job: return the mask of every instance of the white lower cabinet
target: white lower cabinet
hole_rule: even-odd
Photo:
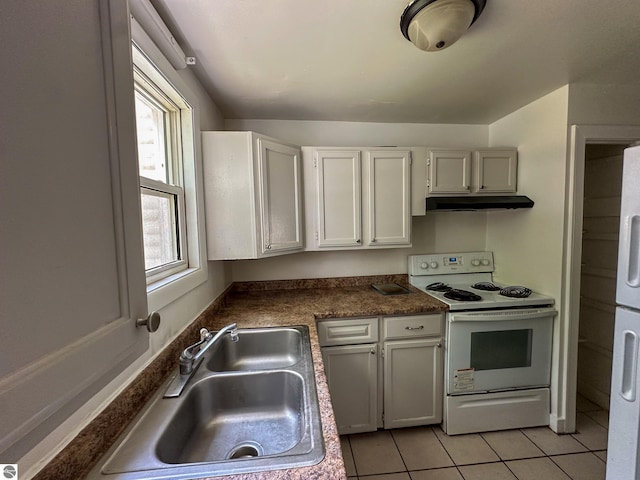
[[[327,347],[322,349],[322,354],[333,406],[335,418],[340,434],[365,432],[376,430],[378,421],[378,402],[377,398],[378,390],[378,344],[373,344]]]
[[[339,433],[343,434],[374,431],[379,427],[392,428],[441,423],[442,417],[443,375],[443,360],[442,337],[444,316],[440,314],[323,320],[318,321],[319,338],[331,397]]]
[[[398,340],[384,343],[384,428],[392,428],[441,423],[442,418],[443,381],[442,344],[440,339],[421,339],[417,340]]]

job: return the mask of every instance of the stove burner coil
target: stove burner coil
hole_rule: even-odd
[[[482,300],[482,297],[472,292],[464,290],[454,289],[452,288],[444,293],[444,297],[452,300],[472,302]]]
[[[500,290],[500,287],[499,287],[494,284],[490,282],[479,282],[472,285],[471,284],[471,288],[484,291],[496,291]]]
[[[441,292],[446,292],[452,289],[451,287],[446,284],[442,282],[435,282],[426,286],[426,290]]]
[[[532,292],[530,289],[522,286],[509,286],[501,289],[499,293],[504,296],[514,298],[525,298],[529,296]]]

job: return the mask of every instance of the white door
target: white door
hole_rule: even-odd
[[[442,416],[442,401],[443,397],[442,386],[442,349],[441,339],[420,339],[410,340],[389,341],[384,343],[384,429],[440,423]]]
[[[260,158],[259,167],[262,235],[262,253],[266,254],[289,250],[303,249],[302,235],[302,207],[300,167],[301,163],[300,153],[299,149],[258,138],[258,145]]]
[[[377,396],[378,386],[378,365],[377,344],[358,345],[327,347],[322,347],[322,355],[334,412],[339,434],[346,434],[373,431],[377,430],[378,406]]]
[[[369,151],[367,157],[369,224],[367,244],[371,246],[396,245],[410,245],[411,241],[411,153],[407,150]]]
[[[638,467],[640,442],[639,443],[640,407],[640,379],[638,375],[638,359],[640,347],[640,311],[618,307],[616,311],[610,408],[606,480],[636,480],[640,474]]]
[[[317,172],[318,210],[317,238],[319,247],[332,247],[341,246],[356,247],[362,245],[361,224],[362,197],[361,184],[361,158],[359,150],[319,150],[316,152],[315,165]]]

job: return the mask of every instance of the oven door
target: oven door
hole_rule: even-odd
[[[550,374],[553,319],[557,312],[552,308],[536,308],[492,311],[450,313],[448,319],[447,344],[447,395],[453,395],[547,386],[550,382]]]

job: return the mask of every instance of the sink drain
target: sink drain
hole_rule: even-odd
[[[233,448],[230,453],[227,457],[229,459],[243,459],[257,457],[263,455],[263,451],[262,447],[259,443],[255,442],[247,442],[239,445]]]

